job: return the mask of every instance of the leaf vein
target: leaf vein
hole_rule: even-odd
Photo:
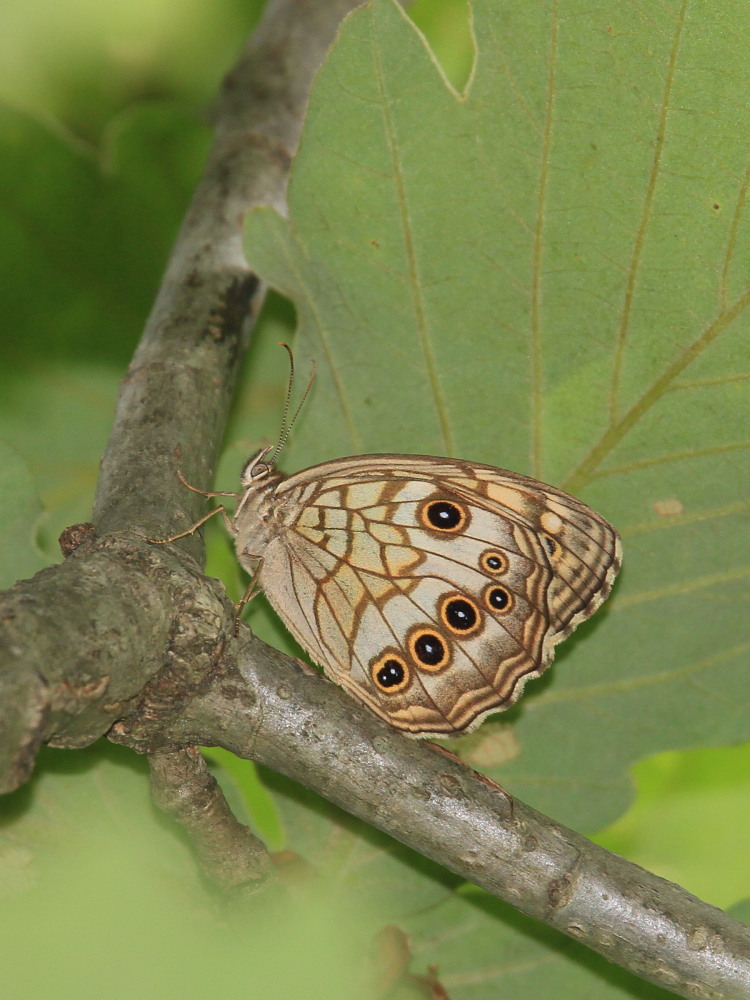
[[[428,322],[411,217],[409,210],[405,179],[401,160],[398,154],[399,146],[391,109],[393,104],[386,91],[386,78],[377,41],[380,35],[373,24],[371,35],[373,39],[373,62],[380,94],[384,125],[388,147],[390,152],[398,206],[400,213],[409,280],[416,321],[417,332],[429,382],[434,400],[446,455],[454,455],[455,442],[444,393],[439,379],[437,363],[428,331]],[[374,16],[372,10],[370,14],[371,22]]]
[[[677,66],[677,55],[686,18],[687,0],[682,0],[670,49],[656,132],[656,138],[643,206],[636,233],[625,289],[616,344],[610,392],[610,426],[617,425],[619,417],[619,401],[625,348],[627,343],[636,285],[648,229],[653,212],[657,186],[666,140],[670,104]]]

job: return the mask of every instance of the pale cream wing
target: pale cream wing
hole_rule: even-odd
[[[551,630],[548,640],[550,647],[567,637],[580,622],[591,616],[607,597],[621,565],[621,544],[617,532],[604,518],[579,500],[550,486],[520,475],[479,465],[471,467],[468,474],[451,479],[451,484],[467,495],[485,497],[485,502],[504,516],[521,521],[536,532],[544,547],[554,573],[548,596]]]
[[[273,500],[285,526],[266,548],[260,580],[272,604],[303,647],[328,675],[396,727],[418,736],[466,732],[489,713],[512,705],[530,677],[538,676],[551,659],[553,647],[604,600],[620,562],[616,532],[597,514],[567,495],[520,476],[489,467],[427,457],[383,455],[346,459],[312,468],[279,483]]]

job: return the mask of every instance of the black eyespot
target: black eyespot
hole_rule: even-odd
[[[425,665],[434,667],[442,662],[446,654],[444,644],[440,637],[433,633],[422,633],[416,639],[413,644],[414,652],[417,659]]]
[[[513,599],[511,594],[506,588],[498,586],[491,586],[485,590],[485,601],[492,610],[499,612],[507,612],[513,606]]]
[[[411,680],[411,673],[405,659],[394,650],[386,650],[370,664],[370,669],[372,678],[376,686],[383,692],[389,694],[396,694],[409,687]]]
[[[441,606],[441,617],[445,624],[452,630],[464,633],[472,631],[477,625],[479,618],[478,610],[472,602],[462,597],[449,597]]]
[[[419,669],[434,672],[438,672],[447,667],[451,660],[451,651],[449,642],[434,628],[419,626],[412,629],[407,638],[407,663],[411,659]]]
[[[419,514],[421,521],[426,528],[452,533],[457,532],[466,527],[469,517],[467,510],[456,502],[447,500],[433,500],[425,503],[421,508]]]
[[[480,560],[480,566],[484,571],[494,575],[498,575],[506,572],[509,564],[507,556],[502,552],[495,550],[488,550],[481,555]]]
[[[398,661],[394,659],[388,659],[380,668],[377,672],[376,677],[378,684],[384,688],[390,688],[398,685],[403,682],[405,675],[405,671],[403,665]]]

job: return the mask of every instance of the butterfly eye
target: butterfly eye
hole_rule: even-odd
[[[413,658],[419,666],[426,670],[433,671],[440,671],[450,663],[450,650],[446,641],[438,633],[428,629],[419,627],[411,631],[407,641],[407,647]]]
[[[487,573],[494,575],[501,575],[507,571],[509,563],[506,555],[500,551],[494,550],[487,550],[481,556],[479,562],[481,569]]]
[[[419,518],[425,528],[448,533],[457,533],[461,531],[469,524],[469,514],[465,507],[453,501],[443,500],[431,500],[422,505],[419,511]]]
[[[376,660],[371,666],[371,674],[375,684],[379,689],[389,694],[396,694],[407,688],[410,683],[410,673],[404,658],[392,651],[387,651]]]
[[[484,594],[484,600],[490,610],[502,613],[507,613],[513,606],[513,598],[510,592],[504,587],[492,585],[485,589]]]
[[[443,599],[440,606],[440,617],[443,624],[451,631],[466,637],[476,630],[481,623],[479,610],[475,604],[464,596],[453,594]]]

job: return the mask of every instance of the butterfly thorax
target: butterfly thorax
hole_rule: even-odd
[[[236,550],[242,564],[246,561],[254,562],[262,558],[269,543],[284,531],[283,515],[284,501],[275,495],[279,484],[286,478],[272,463],[262,461],[269,450],[265,449],[252,458],[243,469],[241,480],[244,490],[234,516]]]

